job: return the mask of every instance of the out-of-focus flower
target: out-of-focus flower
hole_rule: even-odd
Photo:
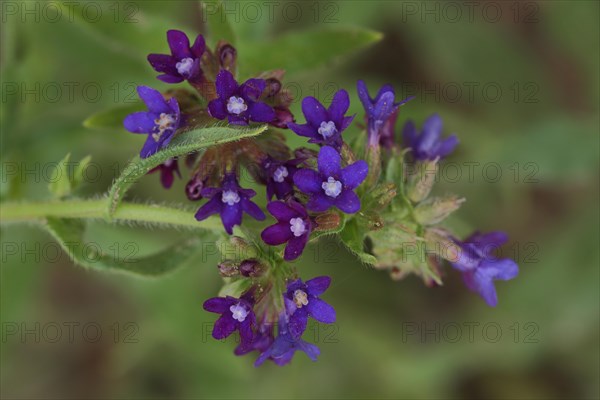
[[[498,259],[493,255],[493,251],[497,249],[509,239],[506,234],[502,232],[491,232],[486,234],[476,233],[464,241],[456,241],[461,250],[458,254],[457,260],[451,263],[453,267],[462,272],[465,283],[469,289],[478,293],[486,302],[489,306],[496,306],[498,302],[493,280],[509,280],[515,278],[518,274],[518,265],[511,259],[506,258],[502,259]]]

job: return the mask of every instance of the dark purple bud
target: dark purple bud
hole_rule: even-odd
[[[264,93],[267,97],[272,97],[278,94],[281,90],[282,86],[281,82],[277,79],[273,78],[269,78],[265,80],[266,84],[265,90]]]
[[[220,66],[224,69],[231,70],[235,69],[235,65],[237,57],[237,52],[235,48],[229,44],[224,44],[220,46],[218,50]]]
[[[276,116],[274,120],[270,122],[270,124],[279,128],[284,129],[288,127],[288,123],[293,123],[295,120],[293,115],[288,108],[280,107],[274,107],[275,114]]]
[[[197,173],[186,185],[185,192],[186,190],[186,195],[190,201],[196,201],[202,199],[201,191],[204,187],[206,183],[206,179],[201,179]]]
[[[239,267],[239,270],[242,276],[247,277],[256,277],[261,276],[264,271],[263,267],[258,260],[254,259],[243,260]]]

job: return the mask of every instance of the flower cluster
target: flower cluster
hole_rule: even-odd
[[[260,353],[254,365],[259,366],[269,359],[280,366],[289,363],[297,350],[303,351],[311,360],[316,361],[320,351],[318,347],[305,341],[301,338],[306,330],[309,316],[322,323],[330,324],[335,322],[336,316],[334,308],[318,297],[327,290],[332,280],[326,276],[320,276],[305,282],[299,279],[288,282],[283,298],[284,307],[278,315],[277,337],[274,333],[275,327],[273,323],[264,319],[258,324],[254,308],[260,308],[260,303],[253,298],[254,290],[250,290],[238,298],[228,297],[217,297],[209,299],[204,303],[204,310],[222,315],[215,322],[212,335],[216,340],[225,339],[235,331],[239,331],[240,343],[235,352],[239,356],[255,351]]]
[[[324,235],[336,234],[345,246],[364,263],[389,272],[395,280],[414,273],[430,285],[441,284],[441,260],[446,259],[453,268],[461,272],[468,288],[480,294],[491,307],[498,304],[494,281],[512,279],[518,274],[518,266],[511,259],[495,259],[493,250],[508,239],[503,233],[475,234],[463,242],[439,224],[465,201],[456,196],[430,197],[439,163],[454,151],[458,143],[456,135],[442,139],[442,118],[436,114],[426,119],[420,132],[412,121],[406,121],[402,132],[403,144],[396,139],[395,127],[401,109],[411,98],[397,100],[392,85],[383,85],[372,99],[363,80],[357,82],[356,95],[364,109],[366,127],[358,132],[350,132],[355,115],[349,115],[350,93],[343,89],[336,92],[327,108],[315,97],[306,97],[300,102],[305,123],[297,123],[290,109],[293,98],[283,87],[284,71],[268,71],[241,82],[236,79],[237,51],[231,44],[220,40],[214,50],[207,49],[204,38],[198,34],[193,44],[182,31],[169,30],[166,37],[171,54],[150,54],[147,59],[162,83],[173,84],[187,82],[193,90],[172,89],[163,93],[145,86],[138,86],[138,93],[148,110],[127,115],[123,124],[129,132],[148,134],[139,156],[155,162],[150,172],[159,171],[162,185],[171,189],[177,175],[181,179],[180,163],[191,171],[184,190],[189,201],[202,201],[194,217],[199,222],[219,215],[225,232],[224,239],[235,251],[224,253],[218,269],[225,281],[224,295],[204,301],[204,310],[220,314],[211,333],[215,339],[225,339],[237,331],[241,340],[234,354],[241,355],[257,351],[256,366],[270,359],[277,365],[288,364],[298,349],[314,361],[320,353],[319,347],[302,340],[309,318],[328,325],[336,321],[335,309],[320,298],[332,282],[326,275],[303,282],[291,262],[299,258],[309,243]],[[210,129],[226,127],[232,134],[258,126],[268,128],[263,135],[234,141],[216,140],[216,144],[187,155],[167,153],[172,139],[195,129]],[[289,149],[281,129],[306,139],[314,147]],[[402,243],[423,243],[426,247],[422,252],[406,253]],[[244,220],[244,213],[256,221],[268,219],[265,210],[271,214],[272,220],[256,229],[258,223]],[[253,178],[255,185],[244,180],[243,171]],[[263,186],[266,201],[255,191]]]

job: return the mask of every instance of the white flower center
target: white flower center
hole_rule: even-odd
[[[282,183],[284,180],[289,174],[288,169],[284,166],[280,166],[275,170],[273,174],[273,178],[275,182]]]
[[[309,303],[307,294],[302,290],[299,289],[294,291],[293,299],[295,304],[296,304],[297,308],[302,308],[302,306],[306,306]]]
[[[342,186],[341,182],[336,180],[332,177],[329,177],[327,181],[322,183],[322,188],[327,196],[335,198],[340,194],[342,190]]]
[[[189,77],[194,64],[194,59],[190,58],[185,58],[181,60],[182,61],[176,63],[176,68],[179,74],[186,77]]]
[[[232,314],[233,318],[238,321],[240,322],[244,322],[244,321],[248,315],[248,311],[245,306],[240,303],[237,304],[233,305],[228,309],[232,312]]]
[[[244,112],[248,109],[248,107],[245,103],[243,98],[234,96],[231,96],[228,101],[227,104],[227,108],[228,112],[234,114],[238,115]]]
[[[240,201],[240,197],[237,191],[229,190],[227,190],[222,192],[222,203],[226,203],[230,206],[232,206]]]
[[[306,225],[302,219],[303,218],[293,218],[289,220],[290,225],[290,229],[293,233],[295,237],[299,237],[303,235],[307,231],[306,226]]]
[[[318,133],[324,137],[325,139],[330,137],[336,133],[337,131],[335,124],[332,120],[327,122],[323,121],[318,129]]]
[[[157,143],[160,138],[165,131],[173,128],[176,121],[175,116],[171,114],[161,113],[158,118],[154,120],[155,126],[154,128],[155,132],[151,134],[153,138]]]

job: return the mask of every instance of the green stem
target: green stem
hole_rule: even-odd
[[[60,201],[7,203],[0,204],[0,224],[27,222],[40,222],[48,217],[94,219],[104,219],[106,215],[106,198],[92,200],[83,200],[79,199]],[[113,220],[164,225],[219,231],[223,230],[221,223],[217,218],[212,218],[199,222],[194,219],[192,210],[187,210],[155,204],[142,204],[122,202],[116,210],[113,216]]]

